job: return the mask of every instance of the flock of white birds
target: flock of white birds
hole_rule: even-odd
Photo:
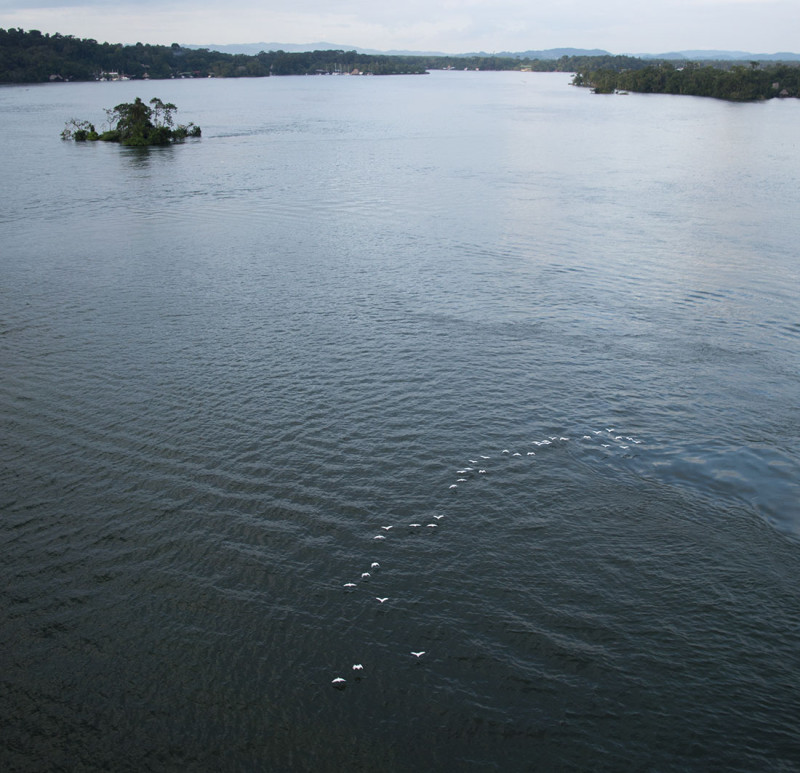
[[[632,436],[622,434],[614,427],[607,427],[603,430],[594,430],[580,436],[580,442],[598,444],[602,448],[610,450],[619,449],[626,452],[633,446],[640,444],[644,441]],[[468,464],[457,469],[455,482],[449,483],[449,490],[454,494],[458,492],[459,485],[468,483],[472,476],[488,474],[492,455],[479,454],[474,458],[468,459]],[[539,440],[531,441],[531,445],[541,449],[557,444],[569,442],[572,438],[559,435],[552,435]],[[433,521],[426,524],[414,521],[405,525],[409,529],[421,528],[436,529],[444,515],[438,514],[432,516]],[[534,450],[516,451],[505,449],[499,452],[499,457],[535,457],[538,453]],[[371,578],[373,573],[381,569],[381,564],[377,561],[372,561],[368,571],[363,571],[360,575],[360,583],[367,583]],[[374,535],[372,539],[379,542],[385,541],[397,524],[381,525],[381,533]],[[336,689],[345,689],[348,680],[341,676],[336,676],[331,682]],[[365,665],[356,662],[351,666],[357,680],[365,670]],[[359,586],[359,582],[347,581],[342,586],[346,592],[354,592]],[[427,654],[425,650],[409,651],[408,655],[418,660]],[[390,597],[374,596],[375,600],[380,606],[390,601]]]

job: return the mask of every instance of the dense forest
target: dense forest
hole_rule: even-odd
[[[331,73],[357,71],[375,74],[414,73],[425,72],[425,67],[413,57],[400,57],[361,55],[353,51],[318,51],[305,53],[263,52],[255,56],[227,54],[209,50],[184,48],[175,43],[170,46],[138,44],[132,45],[105,43],[58,34],[48,35],[35,30],[0,29],[0,82],[13,83],[59,81],[84,81],[124,77],[131,79],[161,79],[187,77],[262,77],[272,75]]]
[[[610,93],[624,91],[702,96],[738,101],[766,100],[775,97],[800,97],[800,65],[787,63],[765,64],[754,61],[747,64],[726,62],[702,65],[690,62],[677,66],[669,62],[649,63],[640,68],[617,70],[607,67],[577,69],[573,81],[574,85],[592,87],[596,93]]]

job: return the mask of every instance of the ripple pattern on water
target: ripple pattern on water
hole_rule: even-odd
[[[557,74],[437,73],[417,79],[287,79],[168,83],[161,94],[204,128],[203,140],[152,154],[59,142],[64,119],[130,97],[141,83],[3,89],[0,122],[17,145],[2,161],[0,284],[0,534],[3,540],[0,647],[6,656],[0,693],[0,761],[6,769],[256,769],[371,770],[572,769],[791,769],[796,763],[799,494],[796,251],[794,107],[639,97],[598,101]]]

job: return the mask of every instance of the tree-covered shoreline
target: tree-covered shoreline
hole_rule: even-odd
[[[272,75],[317,74],[327,73],[400,74],[424,73],[427,69],[418,58],[358,54],[354,51],[318,51],[302,53],[288,53],[281,51],[262,52],[256,55],[229,54],[203,49],[184,48],[175,43],[170,46],[141,44],[129,45],[105,43],[58,34],[44,34],[36,30],[0,29],[0,83],[23,83],[110,80],[122,79],[126,80],[221,77],[266,77]]]
[[[184,48],[175,43],[170,46],[137,44],[131,45],[105,43],[58,34],[48,35],[35,30],[0,29],[0,82],[20,83],[105,80],[110,79],[151,79],[229,77],[262,77],[285,75],[349,74],[381,75],[388,74],[421,74],[433,69],[497,71],[518,70],[549,72],[574,72],[581,68],[606,66],[611,62],[632,67],[641,61],[631,57],[607,56],[563,56],[557,59],[536,59],[501,56],[373,55],[341,50],[321,50],[306,52],[263,51],[255,55],[223,53],[206,49]]]
[[[768,64],[752,61],[745,65],[741,63],[720,63],[701,65],[690,61],[678,66],[668,62],[648,63],[642,68],[615,70],[607,67],[579,70],[573,78],[574,85],[592,88],[597,93],[606,94],[623,91],[628,92],[702,96],[733,101],[753,101],[800,96],[800,65],[784,63]]]
[[[545,59],[505,56],[373,55],[341,50],[321,50],[306,52],[263,51],[255,55],[223,53],[206,49],[184,48],[175,43],[170,46],[110,44],[58,34],[44,34],[36,30],[0,29],[0,83],[27,83],[118,79],[143,80],[220,77],[261,77],[291,75],[357,74],[362,75],[421,74],[433,69],[551,72],[574,73],[573,85],[589,87],[599,94],[623,91],[692,95],[740,101],[800,96],[800,67],[799,63],[718,61],[702,63],[644,59],[618,55],[582,55]]]

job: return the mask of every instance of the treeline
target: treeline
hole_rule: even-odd
[[[563,57],[552,60],[489,56],[433,56],[360,54],[354,51],[333,50],[293,53],[278,51],[261,52],[257,55],[231,54],[204,49],[184,48],[175,43],[170,46],[141,44],[129,45],[104,43],[57,33],[51,35],[35,30],[0,29],[0,83],[45,82],[53,80],[84,81],[115,77],[162,79],[185,77],[263,77],[271,75],[296,75],[357,72],[377,75],[423,73],[431,69],[564,71],[634,68],[646,65],[643,61],[630,57]]]
[[[736,62],[690,63],[655,62],[627,56],[565,56],[552,60],[488,56],[450,56],[372,55],[340,50],[292,53],[281,51],[261,52],[257,55],[231,54],[203,49],[188,49],[174,43],[170,46],[137,44],[131,45],[105,43],[58,34],[44,34],[36,30],[0,29],[0,82],[9,83],[94,80],[103,78],[158,79],[189,77],[255,77],[356,72],[375,75],[423,73],[431,69],[484,70],[523,70],[541,72],[574,72],[574,85],[591,87],[599,93],[622,91],[695,95],[734,100],[750,100],[800,96],[800,65],[783,63]]]
[[[409,74],[425,72],[425,64],[417,57],[369,55],[340,50],[291,53],[280,51],[262,52],[256,55],[229,54],[203,49],[184,48],[176,43],[168,46],[142,44],[128,45],[105,43],[58,34],[44,34],[36,30],[0,29],[0,82],[10,83],[63,81],[84,81],[123,76],[132,79],[159,79],[189,77],[261,77],[272,75],[291,75],[329,73]]]
[[[261,77],[276,75],[359,72],[375,74],[397,74],[425,72],[424,64],[417,58],[358,54],[354,51],[317,51],[305,53],[262,52],[257,55],[229,54],[203,49],[184,48],[176,43],[168,46],[142,44],[128,45],[105,43],[56,33],[51,35],[35,30],[0,29],[0,83],[46,82],[53,80],[84,81],[123,76],[132,79],[160,79],[186,77]]]
[[[786,63],[766,64],[754,61],[746,65],[731,62],[700,65],[691,61],[679,66],[666,62],[660,62],[635,69],[615,70],[608,68],[584,69],[578,70],[573,80],[574,85],[592,87],[596,93],[612,93],[616,91],[702,96],[737,101],[763,100],[778,97],[800,97],[800,65]]]

